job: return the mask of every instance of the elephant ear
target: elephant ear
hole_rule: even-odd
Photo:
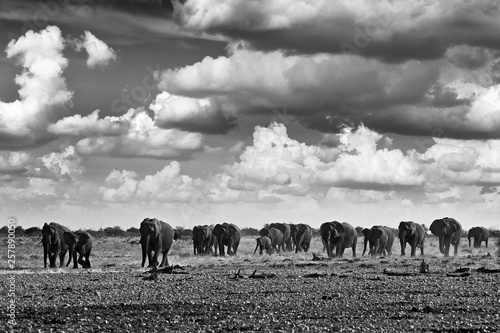
[[[457,224],[456,223],[452,223],[452,221],[448,221],[447,223],[449,228],[448,229],[450,233],[454,233],[458,231],[459,229]]]
[[[228,226],[228,234],[233,235],[235,234],[237,230],[234,225],[230,224]]]
[[[72,245],[77,243],[78,239],[77,235],[73,233],[69,232],[64,232],[63,237],[64,241],[68,246],[72,246]]]
[[[366,239],[367,238],[368,238],[371,232],[371,230],[367,228],[364,228],[362,231],[362,232]]]
[[[381,237],[383,232],[382,230],[378,228],[374,228],[373,230],[372,228],[372,237],[376,239]]]
[[[344,231],[344,227],[341,223],[337,222],[335,224],[334,222],[334,227],[339,233],[343,233]]]

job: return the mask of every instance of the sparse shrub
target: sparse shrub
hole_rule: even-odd
[[[176,226],[174,229],[175,233],[181,238],[179,239],[192,239],[192,229],[185,229],[184,227],[180,226]]]
[[[126,231],[129,237],[130,236],[136,236],[140,234],[140,230],[139,229],[135,227],[132,227],[126,230]]]
[[[254,228],[246,227],[241,229],[241,235],[244,236],[259,236],[259,230],[258,230]]]
[[[500,238],[500,230],[494,229],[489,229],[490,235],[490,237]]]
[[[42,234],[42,230],[38,227],[31,227],[25,230],[24,231],[25,235],[28,236],[33,237],[37,236],[41,236]]]
[[[126,235],[125,231],[118,226],[114,226],[116,227],[110,227],[104,228],[104,232],[105,236],[110,237],[122,237],[126,236]]]
[[[8,227],[6,226],[4,226],[0,228],[0,234],[7,235],[8,233]]]
[[[25,235],[25,233],[23,227],[19,225],[15,229],[15,233],[16,237],[26,236]]]

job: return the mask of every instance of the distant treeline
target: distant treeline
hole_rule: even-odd
[[[107,227],[99,230],[89,229],[81,229],[76,231],[87,231],[93,238],[110,237],[140,237],[140,233],[138,228],[132,227],[125,230],[118,226],[113,227]],[[18,237],[41,237],[42,232],[40,227],[32,227],[25,229],[21,226],[17,226],[15,229],[15,235]],[[192,228],[185,228],[181,226],[174,227],[176,233],[180,236],[180,239],[192,239]],[[254,236],[259,237],[259,229],[246,227],[241,229],[241,236]],[[495,237],[500,238],[500,230],[493,229],[489,229],[491,237]],[[0,234],[5,235],[9,234],[7,226],[0,227]],[[356,229],[358,236],[363,237],[362,230],[365,228],[357,226]],[[320,230],[313,228],[313,236],[320,236]],[[467,239],[468,231],[464,229],[462,232],[462,237]],[[398,228],[393,228],[396,237],[398,233]],[[426,232],[427,228],[425,228]]]

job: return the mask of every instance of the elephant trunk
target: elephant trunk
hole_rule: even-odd
[[[218,237],[219,254],[219,256],[225,256],[224,245],[224,241],[223,239],[224,235],[220,235],[220,237]]]
[[[67,268],[71,262],[71,261],[73,257],[73,252],[74,252],[72,248],[70,246],[68,253],[69,251],[68,261],[66,265]]]
[[[304,233],[303,233],[297,237],[296,242],[296,249],[295,253],[298,253],[300,250],[304,237]]]
[[[444,241],[444,236],[440,236],[439,239],[439,249],[442,254],[445,254]]]
[[[148,234],[149,235],[144,235],[141,237],[142,255],[142,267],[144,267],[146,259],[146,257],[148,253],[148,249],[149,245],[150,235]]]
[[[47,257],[49,254],[49,242],[47,241],[43,241],[44,255],[44,268],[47,268]],[[49,260],[50,262],[50,257]]]
[[[469,247],[471,247],[471,238],[469,235],[468,240]]]
[[[254,254],[255,254],[259,246],[259,240],[257,240],[257,244],[255,250],[254,249]]]
[[[364,240],[364,246],[362,256],[366,255],[365,254],[368,241],[367,237],[365,235]]]
[[[401,254],[403,257],[405,254],[405,245],[406,247],[405,235],[404,233],[400,233],[399,236],[400,240]]]
[[[329,234],[328,236],[324,236],[323,239],[324,246],[326,247],[328,257],[331,258],[332,258],[332,253],[330,243]]]

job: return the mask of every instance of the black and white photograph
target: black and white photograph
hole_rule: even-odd
[[[500,1],[484,0],[0,0],[0,283],[1,293],[0,330],[4,332],[500,332]]]

